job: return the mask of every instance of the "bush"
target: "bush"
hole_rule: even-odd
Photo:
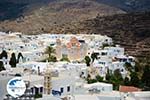
[[[89,84],[96,83],[98,81],[95,79],[87,79],[87,83]]]
[[[96,79],[98,82],[103,82],[103,77],[102,77],[98,75],[97,74]]]
[[[36,94],[35,93],[34,98],[38,99],[36,98],[42,98],[42,94]]]
[[[59,61],[65,61],[70,62],[69,58],[67,56],[63,56],[61,60]]]
[[[87,66],[91,66],[90,65],[91,60],[89,56],[85,56],[85,61]]]
[[[102,47],[104,50],[105,47],[109,47],[110,45],[106,43],[104,43]]]
[[[0,71],[5,70],[4,66],[2,61],[0,61]]]

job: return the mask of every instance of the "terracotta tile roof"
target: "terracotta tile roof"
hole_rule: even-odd
[[[141,91],[141,89],[131,86],[120,86],[119,89],[120,92],[132,92]]]

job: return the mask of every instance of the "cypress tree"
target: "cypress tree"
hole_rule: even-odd
[[[12,53],[9,63],[11,66],[12,67],[16,67],[17,62],[16,58],[15,53]]]
[[[8,56],[7,53],[4,49],[0,55],[0,59],[2,59],[4,56],[7,60]]]
[[[4,66],[2,61],[0,61],[0,71],[5,70]]]

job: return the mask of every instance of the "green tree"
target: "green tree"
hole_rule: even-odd
[[[5,70],[4,65],[2,61],[0,61],[0,71]]]
[[[51,56],[51,55],[55,53],[55,49],[53,47],[49,46],[46,48],[46,49],[45,53],[49,55],[49,59]]]
[[[150,66],[146,65],[144,69],[143,76],[142,74],[142,79],[141,79],[145,86],[149,87],[150,89]]]
[[[131,77],[130,84],[137,87],[139,86],[139,82],[140,82],[138,75],[136,72],[132,72],[130,76]]]
[[[128,77],[125,77],[124,81],[124,85],[129,86],[130,85],[130,81]]]
[[[134,69],[133,68],[131,64],[131,63],[126,62],[124,65],[126,69],[130,72]]]
[[[4,49],[0,55],[0,59],[2,59],[4,56],[7,60],[8,56],[7,53]]]
[[[98,82],[103,82],[103,76],[102,78],[99,74],[98,76],[97,74],[96,79]]]
[[[17,62],[16,58],[15,53],[12,53],[9,63],[11,66],[12,67],[16,67]]]
[[[119,81],[123,81],[123,79],[119,69],[116,69],[114,72],[114,77],[116,77]]]
[[[113,84],[114,88],[114,90],[118,90],[119,89],[119,85],[123,84],[123,79],[119,69],[117,69],[115,70],[113,75],[111,75],[109,82]]]
[[[96,83],[98,81],[95,79],[87,79],[87,83],[89,84]]]
[[[60,61],[65,61],[70,62],[69,58],[67,57],[69,56],[63,55]]]
[[[135,70],[136,72],[140,72],[143,71],[143,67],[142,69],[143,65],[142,67],[139,62],[135,62]]]
[[[42,98],[42,94],[35,94],[34,97],[35,99]]]
[[[91,66],[90,65],[91,60],[89,56],[85,56],[85,61],[87,66]]]
[[[118,90],[119,88],[120,82],[113,74],[110,79],[110,83],[114,84],[113,85],[113,89],[115,90]]]
[[[111,75],[109,71],[109,70],[108,68],[106,76],[106,79],[109,83],[111,76]]]
[[[109,47],[110,45],[108,43],[104,43],[102,47],[104,50],[105,47]]]
[[[99,57],[96,56],[99,56],[95,53],[93,53],[91,54],[92,62],[95,62],[93,61]]]
[[[46,48],[46,49],[45,53],[49,55],[48,59],[46,59],[50,62],[57,62],[57,58],[52,54],[55,54],[55,49],[53,47],[49,46]]]

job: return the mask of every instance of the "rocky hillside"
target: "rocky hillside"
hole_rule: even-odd
[[[56,0],[0,0],[0,21],[7,20],[15,20],[15,19],[20,17],[25,15],[23,14],[26,12],[34,11],[32,10],[37,9],[41,7],[41,6],[45,6],[49,3],[54,1]]]
[[[139,12],[146,11],[150,11],[150,4],[149,0],[95,0],[97,1],[101,3],[102,3],[112,6],[116,7],[128,12]]]
[[[29,34],[34,33],[32,34],[38,33],[47,32],[51,33],[56,31],[57,30],[64,32],[62,27],[69,25],[72,23],[81,21],[89,19],[94,18],[98,15],[101,16],[106,15],[104,16],[116,14],[125,13],[125,12],[117,8],[111,7],[104,4],[98,3],[96,1],[90,0],[61,0],[63,1],[58,0],[58,1],[47,3],[49,4],[39,7],[41,8],[34,9],[27,11],[24,12],[22,16],[14,20],[9,20],[1,21],[0,24],[0,30],[3,31],[18,31]]]
[[[81,26],[83,27],[79,27],[80,32],[87,33],[91,33],[107,35],[113,38],[115,42],[115,43],[120,44],[124,47],[126,48],[128,54],[139,57],[146,57],[146,56],[150,57],[150,12],[145,12],[147,13],[138,13],[122,14],[110,16],[100,17],[102,16],[97,16],[97,17],[93,19],[87,20],[81,23],[77,26]]]
[[[33,10],[38,9],[43,6],[46,6],[51,3],[55,2],[56,3],[65,2],[72,3],[70,2],[75,2],[79,1],[77,2],[83,1],[87,2],[88,1],[94,2],[98,4],[103,4],[111,6],[116,8],[121,9],[124,11],[129,12],[135,12],[146,11],[150,11],[150,4],[149,0],[0,0],[0,18],[1,22],[3,20],[13,20],[11,19],[15,20],[17,18],[25,15],[24,13],[28,12],[32,12]],[[71,5],[67,5],[65,6],[69,6]]]

